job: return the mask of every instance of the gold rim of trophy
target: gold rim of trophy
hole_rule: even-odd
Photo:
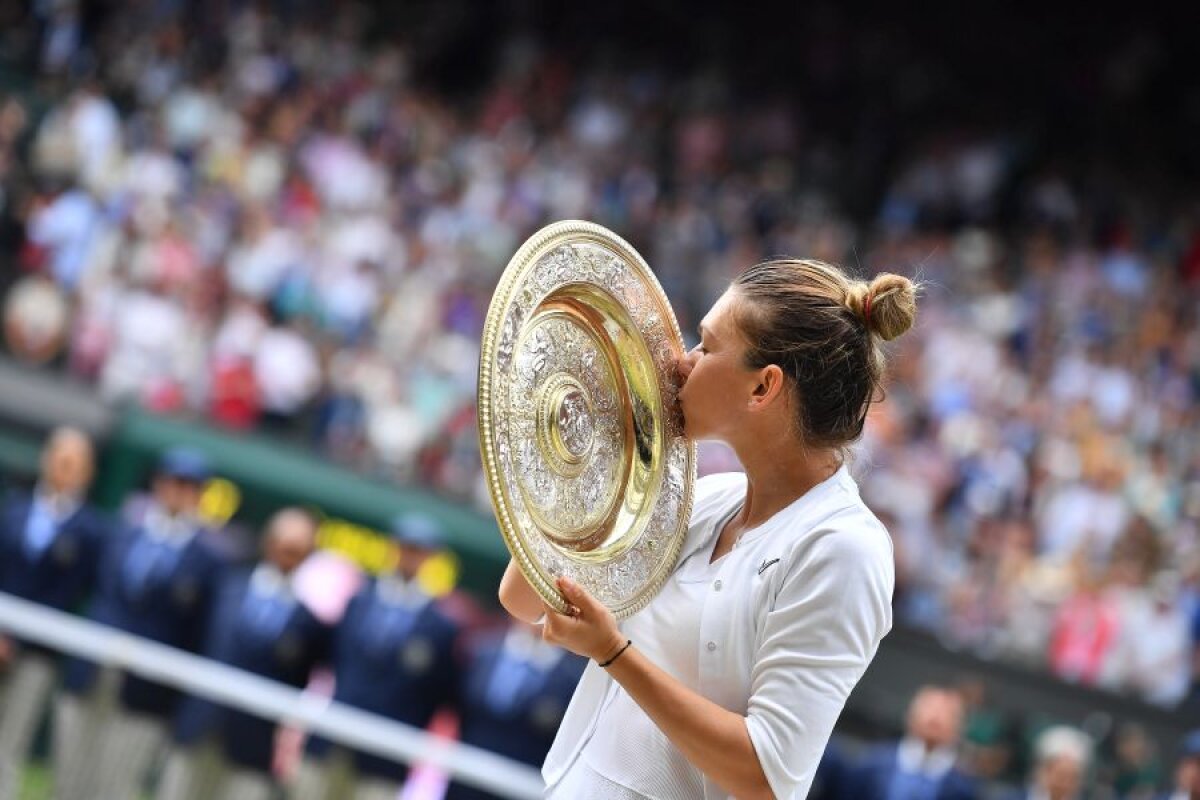
[[[671,573],[688,529],[695,481],[695,445],[685,439],[675,400],[674,361],[683,354],[682,336],[667,297],[642,257],[622,238],[597,224],[566,220],[543,228],[522,245],[502,274],[485,321],[478,381],[478,423],[482,461],[498,524],[509,551],[529,583],[551,607],[561,612],[567,608],[553,582],[556,575],[568,575],[597,596],[619,619],[631,615],[649,603]]]

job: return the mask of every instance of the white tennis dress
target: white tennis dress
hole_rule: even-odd
[[[708,563],[719,532],[745,501],[746,479],[740,472],[709,476],[697,482],[693,514],[678,566],[664,588],[646,608],[623,622],[620,628],[651,661],[703,696],[745,717],[750,738],[776,798],[804,799],[837,716],[890,628],[894,567],[890,536],[861,499],[846,466],[761,525],[744,533],[734,550],[714,563]],[[690,763],[607,672],[591,662],[582,677],[542,770],[551,800],[715,800],[729,796]]]

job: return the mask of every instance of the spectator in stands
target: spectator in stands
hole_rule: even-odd
[[[91,440],[79,430],[64,427],[52,431],[42,454],[40,480],[31,492],[11,494],[0,509],[0,591],[59,610],[75,610],[93,589],[98,550],[105,544],[107,526],[103,517],[84,500],[93,474],[93,452]],[[16,777],[28,753],[55,680],[55,656],[42,648],[10,638],[0,632],[0,800],[16,798]]]
[[[458,707],[460,740],[536,767],[540,767],[553,741],[564,713],[586,664],[584,659],[543,641],[536,627],[514,620],[503,635],[492,634],[470,644],[462,679]],[[454,782],[448,789],[445,800],[490,800],[495,795]]]
[[[396,570],[368,583],[350,602],[333,635],[331,660],[335,676],[334,700],[420,728],[428,726],[437,710],[452,703],[459,680],[456,654],[460,625],[422,588],[418,576],[423,563],[445,548],[441,527],[432,519],[420,513],[405,513],[393,522],[392,533],[400,548]],[[406,765],[365,753],[347,751],[319,738],[312,741],[296,780],[296,800],[316,800],[352,797],[368,800],[395,798],[408,773]]]
[[[1200,728],[1190,732],[1181,744],[1179,760],[1174,777],[1175,782],[1174,789],[1171,793],[1163,796],[1162,800],[1200,800]]]
[[[1103,761],[1097,775],[1098,779],[1111,786],[1118,796],[1127,800],[1148,800],[1155,795],[1156,788],[1163,783],[1163,767],[1157,755],[1155,743],[1144,728],[1137,724],[1124,724],[1117,730],[1111,744],[1112,755]]]
[[[40,276],[26,276],[15,283],[3,301],[3,319],[4,345],[16,358],[30,364],[47,364],[59,355],[70,321],[70,313],[67,297],[52,281]]]
[[[1084,782],[1091,757],[1092,742],[1085,734],[1073,728],[1065,726],[1057,726],[1048,729],[1039,736],[1035,745],[1035,761],[1029,788],[1011,795],[1010,800],[1079,800],[1084,797]]]
[[[260,338],[253,366],[264,420],[284,428],[290,427],[319,389],[322,376],[317,352],[311,340],[305,336],[295,323],[283,323],[267,329]]]
[[[1147,590],[1134,592],[1126,604],[1117,646],[1112,655],[1113,680],[1119,685],[1132,691],[1148,702],[1169,708],[1175,707],[1184,699],[1190,686],[1192,673],[1192,644],[1188,621],[1179,603],[1178,575],[1165,571],[1156,576]]]
[[[883,800],[970,800],[978,796],[975,781],[958,768],[958,751],[964,715],[964,705],[961,696],[951,689],[937,686],[926,686],[918,691],[909,708],[906,734],[899,742],[878,747],[865,755],[861,763],[851,769],[849,797]]]
[[[95,237],[100,228],[101,208],[92,194],[82,187],[60,179],[50,184],[51,192],[29,217],[28,239],[45,253],[48,271],[55,281],[66,288],[73,288],[79,283],[90,260],[94,257]]]
[[[962,742],[962,763],[970,774],[985,780],[999,779],[1007,770],[1012,756],[1010,742],[1010,724],[1004,713],[996,705],[982,676],[968,675],[958,682],[957,688],[963,699],[965,709]]]
[[[223,580],[216,597],[205,655],[218,661],[297,688],[305,687],[314,666],[327,657],[330,631],[301,603],[291,583],[296,570],[315,548],[316,520],[308,511],[293,507],[279,511],[268,521],[263,543],[263,560],[251,570],[238,571]],[[275,722],[197,698],[186,699],[175,729],[177,746],[169,759],[157,792],[160,800],[182,800],[221,797],[230,800],[269,800],[273,795],[273,760],[276,730]],[[219,750],[215,766],[203,757],[204,739],[214,735]]]
[[[213,472],[206,456],[190,448],[172,448],[162,456],[153,479],[151,499],[130,509],[124,524],[102,549],[96,593],[88,612],[94,621],[183,650],[199,652],[203,645],[215,588],[230,558],[215,532],[201,521],[198,512],[203,489]],[[63,694],[56,709],[54,738],[56,794],[65,800],[103,798],[134,798],[167,737],[180,698],[176,690],[142,678],[119,674],[76,659],[68,665]]]
[[[1119,615],[1114,599],[1105,589],[1102,578],[1084,558],[1077,556],[1074,560],[1077,577],[1076,592],[1058,608],[1050,646],[1050,665],[1055,674],[1067,681],[1096,685],[1109,678],[1106,671],[1119,635]]]

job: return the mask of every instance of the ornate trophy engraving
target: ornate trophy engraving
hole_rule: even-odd
[[[479,371],[478,418],[481,451],[491,497],[505,542],[528,581],[554,609],[566,609],[553,581],[560,574],[577,580],[622,619],[640,609],[658,592],[674,565],[687,530],[695,479],[695,447],[685,439],[676,407],[675,361],[684,351],[676,319],[659,284],[637,252],[612,232],[588,222],[566,221],[547,226],[526,241],[507,266],[491,302],[485,326]]]

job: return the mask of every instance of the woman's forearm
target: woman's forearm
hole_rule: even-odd
[[[513,560],[510,560],[502,579],[499,591],[499,598],[502,605],[513,617],[531,624],[536,623],[542,616],[545,610],[543,600],[529,584]]]
[[[606,669],[622,686],[689,761],[725,790],[740,800],[770,800],[774,797],[755,751],[743,716],[722,707],[695,692],[655,665],[633,645]]]

